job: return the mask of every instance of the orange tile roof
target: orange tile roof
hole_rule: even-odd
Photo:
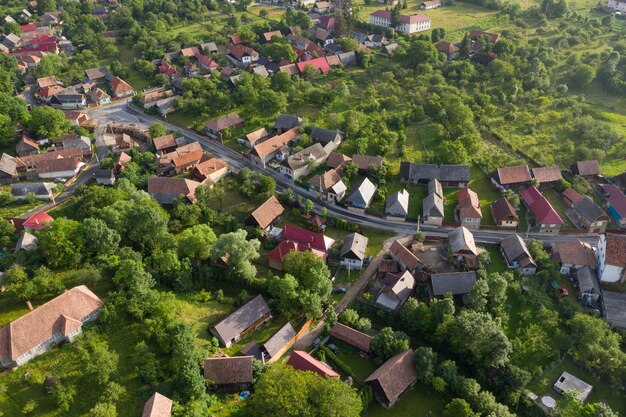
[[[292,140],[300,136],[300,132],[297,128],[293,128],[284,133],[273,137],[259,144],[254,147],[254,151],[260,158],[264,158],[288,144]]]

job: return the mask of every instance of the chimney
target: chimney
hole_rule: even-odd
[[[31,301],[26,301],[27,306],[29,309],[29,311],[33,311],[34,309],[32,305]]]

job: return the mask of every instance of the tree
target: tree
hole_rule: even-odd
[[[460,49],[460,54],[462,58],[468,58],[471,50],[471,40],[468,33],[466,33],[463,38],[461,42]]]
[[[407,335],[400,331],[395,331],[390,327],[384,327],[377,335],[372,338],[370,349],[375,358],[376,364],[381,364],[392,356],[409,348],[409,339]]]
[[[39,293],[38,292],[33,281],[29,279],[28,275],[24,267],[18,264],[14,264],[6,270],[4,274],[3,285],[5,286],[5,290],[8,295],[12,296],[24,301],[28,300]]]
[[[321,297],[323,301],[327,299],[332,289],[332,284],[330,281],[330,271],[324,260],[310,251],[302,252],[291,252],[286,255],[284,259],[284,270],[295,277],[304,290],[316,294]]]
[[[567,323],[571,330],[571,335],[573,343],[572,353],[575,358],[586,363],[589,369],[594,368],[599,369],[607,375],[614,375],[617,377],[626,365],[626,353],[620,349],[622,339],[619,333],[613,332],[610,328],[607,322],[599,318],[584,314],[578,313]]]
[[[151,275],[146,271],[141,263],[134,260],[126,259],[121,262],[119,267],[113,277],[113,282],[126,290],[126,297],[125,308],[132,316],[138,319],[142,318],[155,307],[159,296],[158,292],[153,290],[155,282]]]
[[[0,247],[4,247],[8,245],[11,241],[15,233],[15,228],[8,220],[2,219],[0,221]]]
[[[82,226],[79,222],[65,218],[58,218],[43,230],[38,233],[39,243],[39,247],[49,266],[56,269],[70,269],[78,266],[81,262],[84,243],[84,235]]]
[[[468,152],[464,146],[463,143],[458,140],[452,141],[444,141],[438,146],[436,154],[438,162],[445,164],[453,164],[468,165],[470,162],[470,158]]]
[[[359,42],[354,39],[346,37],[347,38],[341,38],[338,42],[344,52],[352,52],[358,50],[360,45]]]
[[[128,213],[125,219],[125,236],[141,250],[149,252],[159,248],[171,248],[175,243],[168,231],[168,225],[169,219],[167,213],[153,200],[145,201],[140,204],[134,204]]]
[[[260,242],[256,239],[246,240],[247,234],[246,230],[237,230],[237,231],[220,235],[218,238],[211,251],[211,258],[213,262],[217,261],[220,257],[225,257],[231,275],[242,280],[250,280],[256,276],[256,268],[251,262],[259,257]]]
[[[595,68],[589,65],[585,64],[581,64],[575,67],[571,76],[571,79],[574,84],[578,86],[583,87],[587,86],[596,76],[596,72]]]
[[[73,385],[66,385],[59,382],[50,389],[50,393],[54,400],[57,405],[58,409],[61,413],[67,413],[74,402],[76,393],[76,387]]]
[[[83,221],[84,243],[84,249],[86,254],[90,256],[94,256],[110,254],[117,250],[121,238],[118,232],[108,227],[106,223],[103,220],[94,218],[88,218]]]
[[[8,144],[12,142],[15,137],[15,127],[16,123],[7,115],[0,113],[0,144]]]
[[[89,411],[88,415],[91,417],[117,417],[118,415],[116,407],[113,403],[107,402],[99,402]]]
[[[199,224],[183,231],[180,236],[178,244],[179,254],[182,257],[186,257],[199,262],[208,259],[211,254],[211,248],[216,243],[217,238],[213,230],[207,225],[203,224]]]
[[[195,333],[188,324],[180,323],[170,329],[172,350],[171,351],[171,370],[173,377],[173,385],[178,395],[182,400],[187,401],[194,399],[199,399],[206,395],[206,386],[204,378],[202,377],[198,363],[199,358],[195,349]]]
[[[468,403],[464,399],[456,398],[446,405],[444,412],[444,417],[476,417],[477,415],[472,409]]]
[[[273,62],[278,62],[282,59],[285,59],[292,63],[296,61],[297,55],[295,51],[289,43],[278,42],[274,42],[264,46],[262,49],[264,55],[270,58]]]
[[[109,349],[108,343],[100,336],[92,332],[90,332],[81,337],[78,344],[77,349],[83,368],[86,372],[95,374],[95,380],[102,385],[107,383],[112,375],[117,371],[119,360],[119,355]]]
[[[286,109],[287,105],[287,100],[284,94],[270,90],[266,90],[260,96],[257,104],[262,114],[268,117],[273,117],[281,113]]]
[[[430,382],[433,376],[433,371],[437,361],[437,354],[429,347],[419,347],[415,349],[414,356],[414,364],[418,375],[418,379],[422,382]]]
[[[434,44],[438,42],[444,38],[446,33],[444,28],[436,28],[432,30],[431,35],[431,40]]]
[[[152,138],[164,136],[168,133],[167,132],[163,124],[156,122],[150,126],[149,131],[150,135]]]
[[[356,391],[338,378],[324,378],[311,372],[300,372],[286,365],[276,363],[269,367],[260,377],[255,387],[255,394],[249,405],[251,415],[270,417],[332,416],[337,417],[358,417],[362,409],[362,403]]]
[[[296,278],[289,274],[285,274],[283,277],[277,276],[270,277],[267,283],[268,291],[276,301],[278,310],[286,314],[291,313],[300,309],[299,290],[299,284]]]
[[[53,139],[61,136],[69,131],[71,127],[71,122],[67,119],[62,111],[48,106],[38,106],[31,111],[26,123],[27,128],[35,133],[40,137]]]

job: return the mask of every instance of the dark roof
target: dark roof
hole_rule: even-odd
[[[205,124],[206,128],[216,132],[220,132],[227,128],[231,128],[240,124],[244,124],[244,120],[236,113],[231,113],[227,115],[210,121]]]
[[[378,167],[382,165],[383,161],[381,157],[376,156],[364,155],[356,155],[356,154],[352,156],[353,162],[358,166],[360,170],[368,170],[370,166],[374,166]]]
[[[417,373],[414,366],[413,359],[413,351],[409,349],[403,352],[397,354],[388,360],[369,376],[364,382],[369,382],[378,381],[380,388],[386,397],[389,403],[395,402],[408,388],[416,383],[417,379]]]
[[[285,130],[289,130],[299,126],[302,122],[301,118],[297,116],[288,114],[280,114],[276,119],[275,123],[273,127],[275,129]]]
[[[346,202],[354,206],[364,208],[369,205],[373,198],[377,190],[377,186],[373,183],[366,177],[356,189],[352,193],[346,200]]]
[[[338,131],[334,130],[330,130],[317,127],[314,127],[311,132],[310,137],[314,142],[319,142],[326,143],[333,142],[336,140],[340,140],[342,139],[341,135]]]
[[[600,287],[598,281],[594,272],[590,266],[584,266],[581,268],[577,269],[576,274],[580,293],[592,293],[600,295],[601,293]]]
[[[439,179],[441,181],[450,181],[469,182],[471,177],[470,172],[470,167],[465,165],[439,165],[440,170]]]
[[[603,291],[602,295],[603,299],[605,317],[611,326],[626,329],[626,293],[613,292],[609,291]]]
[[[525,243],[519,235],[516,234],[505,237],[501,242],[501,248],[504,253],[507,262],[511,263],[515,261],[519,262],[522,268],[528,267],[530,265],[536,266],[535,262],[527,248]]]
[[[29,193],[33,193],[36,195],[47,195],[51,194],[54,186],[55,185],[51,183],[38,182],[36,183],[16,183],[11,185],[11,194],[14,196],[25,196]]]
[[[574,203],[573,202],[572,208],[576,210],[581,216],[591,223],[594,222],[603,216],[608,219],[608,217],[602,208],[597,205],[593,200],[586,196]]]
[[[502,185],[517,184],[522,184],[528,182],[530,182],[531,178],[529,168],[525,165],[518,166],[513,166],[498,168],[496,174],[498,178],[498,182]]]
[[[346,237],[343,245],[341,249],[340,256],[343,257],[348,253],[352,253],[358,257],[358,259],[362,260],[365,258],[365,254],[368,242],[368,238],[362,235],[355,232],[350,234]]]
[[[372,337],[343,324],[337,323],[332,329],[330,335],[335,338],[340,340],[364,352],[369,352],[371,343]]]
[[[476,273],[472,270],[467,272],[443,273],[431,275],[431,280],[434,296],[440,296],[449,293],[456,294],[468,294],[473,287],[476,281]]]
[[[275,356],[286,344],[296,336],[296,332],[291,323],[287,322],[284,326],[275,333],[263,346],[267,352],[271,357]]]
[[[582,176],[586,176],[599,175],[600,171],[599,162],[596,160],[588,160],[584,161],[578,161],[572,166],[574,173]]]
[[[226,342],[231,340],[238,336],[244,331],[264,316],[268,315],[271,313],[270,309],[262,296],[259,295],[254,298],[214,326],[215,332]]]
[[[491,207],[496,222],[502,221],[507,219],[511,217],[517,219],[518,217],[515,209],[505,197],[502,197],[492,204]]]
[[[209,358],[203,360],[204,378],[217,385],[228,384],[232,384],[253,383],[253,368],[252,364],[253,356],[238,356],[236,357],[229,357]]]
[[[450,182],[469,182],[471,176],[470,171],[470,167],[465,165],[450,165],[422,164],[406,162],[402,162],[400,169],[400,176],[402,180],[419,181],[438,179],[439,181]]]

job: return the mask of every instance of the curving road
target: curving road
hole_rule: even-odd
[[[127,123],[144,124],[148,126],[154,122],[162,123],[170,131],[176,132],[187,138],[197,141],[215,156],[224,160],[234,168],[238,170],[245,168],[261,172],[274,178],[279,190],[289,188],[293,190],[295,194],[311,200],[315,203],[315,209],[318,213],[322,207],[326,207],[328,214],[333,216],[340,217],[352,223],[394,232],[398,234],[414,234],[417,229],[417,224],[392,222],[381,218],[358,212],[348,210],[317,198],[308,191],[297,186],[292,181],[285,178],[275,171],[261,168],[255,165],[244,156],[222,144],[198,133],[147,114],[131,106],[124,100],[105,107],[95,108],[88,111],[91,118],[99,119],[101,127],[97,131],[96,143],[99,157],[103,156],[102,152],[106,151],[102,136],[105,126],[109,123]],[[550,235],[529,233],[528,237],[536,238],[547,244],[557,241],[575,240],[580,239],[592,244],[597,244],[598,235]],[[472,232],[477,242],[486,243],[497,243],[503,238],[511,234],[511,231],[491,231],[480,230]],[[446,237],[452,227],[440,227],[428,225],[420,225],[420,230],[424,232],[429,236]]]

